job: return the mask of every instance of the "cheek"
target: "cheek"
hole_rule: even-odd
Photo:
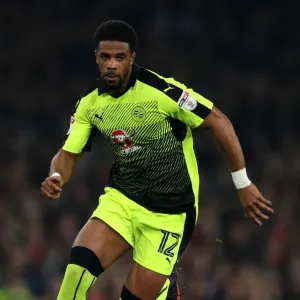
[[[122,63],[121,65],[120,63],[119,70],[122,75],[122,77],[126,76],[127,73],[129,69],[128,64],[129,63]]]
[[[104,62],[100,62],[99,64],[98,62],[98,68],[100,72],[103,72],[106,68],[106,64]]]
[[[129,71],[129,70],[132,65],[133,61],[130,59],[129,59],[125,62],[125,67],[123,68],[127,71]]]

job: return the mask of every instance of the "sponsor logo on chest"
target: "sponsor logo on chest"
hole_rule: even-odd
[[[138,146],[135,146],[132,141],[132,138],[135,134],[136,133],[134,129],[131,135],[129,135],[125,130],[121,129],[116,129],[118,130],[114,130],[111,134],[111,139],[114,144],[117,145],[122,148],[121,151],[121,153],[127,154],[135,151],[140,149],[142,147]]]

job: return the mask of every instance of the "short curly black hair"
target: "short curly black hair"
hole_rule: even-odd
[[[133,27],[129,24],[123,21],[119,20],[110,20],[101,24],[97,29],[94,35],[94,43],[95,49],[97,49],[99,44],[99,42],[108,40],[111,41],[116,41],[125,42],[129,44],[130,49],[131,53],[135,52],[136,51],[137,43],[137,35]]]

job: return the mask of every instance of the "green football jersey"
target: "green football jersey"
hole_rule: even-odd
[[[80,153],[84,151],[90,151],[92,139],[96,131],[100,131],[109,142],[116,157],[110,172],[110,186],[115,187],[130,199],[151,210],[164,213],[179,213],[184,212],[198,201],[199,177],[196,159],[193,148],[193,142],[191,128],[196,128],[201,124],[212,108],[214,104],[197,93],[171,78],[165,78],[155,73],[134,64],[128,86],[125,92],[116,98],[108,94],[99,79],[95,87],[85,92],[77,103],[71,118],[71,125],[62,149],[74,153]]]

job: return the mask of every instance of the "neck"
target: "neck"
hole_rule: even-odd
[[[108,90],[108,92],[111,96],[115,97],[121,94],[127,89],[129,81],[132,71],[132,67],[131,67],[121,87],[117,90]]]

